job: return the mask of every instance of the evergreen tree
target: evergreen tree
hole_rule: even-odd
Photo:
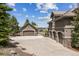
[[[26,25],[31,23],[29,21],[28,18],[25,22],[24,26],[26,26]]]
[[[72,33],[72,46],[75,47],[79,47],[79,9],[76,9],[75,12],[77,14],[75,18],[74,16],[73,22],[74,23],[72,23],[75,28],[74,29]]]
[[[34,26],[36,26],[38,25],[34,22],[32,22],[33,27]]]
[[[7,13],[7,11],[12,11],[12,8],[8,7],[6,4],[0,3],[0,45],[6,46],[5,45],[7,44],[9,37],[8,39],[10,31],[9,32],[10,29],[10,27],[9,24],[10,26],[9,22],[10,14]]]
[[[10,21],[11,28],[11,32],[13,35],[17,33],[18,31],[19,33],[19,28],[17,19],[13,16],[12,17]]]

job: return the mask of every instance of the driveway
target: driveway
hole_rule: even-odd
[[[12,42],[18,42],[19,43],[18,46],[20,46],[26,49],[22,51],[33,54],[39,56],[70,56],[79,55],[79,53],[78,53],[67,48],[62,46],[62,45],[58,43],[54,40],[50,38],[41,36],[18,36],[16,37],[11,37],[11,39],[15,41]]]

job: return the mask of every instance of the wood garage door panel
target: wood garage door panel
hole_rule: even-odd
[[[34,36],[34,31],[24,31],[23,34],[25,36]]]

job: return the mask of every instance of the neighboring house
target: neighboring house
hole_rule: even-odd
[[[49,29],[44,27],[39,27],[38,30],[38,34],[41,35],[45,36],[46,33],[44,32]]]
[[[49,33],[49,37],[50,37],[60,43],[67,47],[71,47],[71,32],[74,27],[73,27],[71,23],[74,16],[75,16],[77,15],[73,12],[69,12],[65,14],[64,13],[66,12],[64,11],[54,11],[51,15],[52,20],[50,21],[49,21],[48,25],[49,23],[49,28],[48,29]],[[63,14],[64,14],[65,15],[63,15]],[[58,18],[59,17],[61,18]]]
[[[35,27],[29,23],[25,25],[21,28],[21,30],[20,35],[23,36],[33,36],[37,35],[38,31],[36,27]]]
[[[39,27],[38,30],[38,32],[43,32],[41,31],[47,30],[47,28],[41,27]]]

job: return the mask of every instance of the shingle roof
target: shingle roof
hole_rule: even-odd
[[[52,14],[51,14],[52,16],[51,16],[51,19],[52,17],[59,16],[58,18],[55,19],[56,22],[57,20],[61,20],[63,17],[73,17],[73,16],[76,16],[76,13],[73,12],[71,11],[53,11]],[[53,15],[52,15],[53,14]],[[51,22],[51,21],[50,22]]]
[[[37,29],[37,28],[29,23],[25,25],[21,28],[21,31],[26,27],[29,25],[35,29],[36,31]]]
[[[63,15],[63,13],[65,17],[66,16],[73,16],[77,15],[73,12],[69,12],[65,14],[64,14],[66,11],[53,11],[54,15],[55,16],[59,16]]]

